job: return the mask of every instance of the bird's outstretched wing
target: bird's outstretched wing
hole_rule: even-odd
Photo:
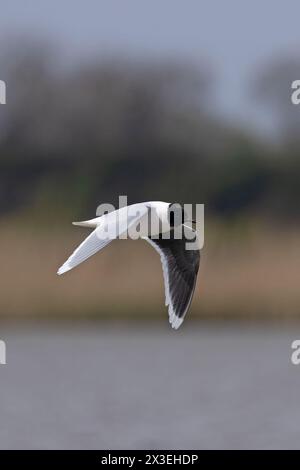
[[[106,246],[112,241],[125,233],[136,224],[138,224],[143,217],[147,215],[148,211],[148,207],[144,204],[136,204],[135,207],[131,206],[129,212],[127,207],[111,212],[100,217],[96,228],[75,250],[63,265],[59,269],[57,273],[60,275],[72,269],[87,259]]]
[[[186,243],[193,241],[189,238],[175,239],[172,235],[170,239],[161,239],[145,238],[156,250],[160,254],[162,265],[164,278],[165,292],[165,302],[169,312],[169,320],[173,328],[176,329],[181,325],[192,300],[193,295],[195,288],[200,261],[200,249],[186,250]],[[195,241],[197,236],[195,231],[189,229],[192,233]]]

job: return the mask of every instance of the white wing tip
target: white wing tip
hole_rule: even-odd
[[[177,330],[181,325],[183,322],[184,318],[176,317],[178,316],[173,315],[172,319],[171,317],[170,319],[170,323],[173,329]]]
[[[68,271],[72,269],[69,265],[69,263],[68,265],[67,263],[63,265],[58,269],[57,274],[60,275],[61,275]]]

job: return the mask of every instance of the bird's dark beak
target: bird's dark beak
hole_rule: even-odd
[[[193,220],[191,220],[186,222],[192,225],[192,228],[195,224],[196,226],[196,220],[191,219]]]

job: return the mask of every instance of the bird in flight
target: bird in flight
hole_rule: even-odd
[[[119,238],[142,238],[152,245],[160,255],[163,271],[165,291],[165,303],[168,308],[170,325],[177,330],[182,323],[191,303],[195,288],[200,260],[199,244],[196,231],[192,228],[191,221],[186,221],[186,215],[182,207],[178,205],[159,201],[151,201],[127,206],[87,221],[79,222],[73,222],[73,224],[94,229],[92,233],[79,245],[67,260],[56,273],[60,275],[72,269],[103,248],[113,240]],[[193,248],[187,249],[187,244],[192,242]]]

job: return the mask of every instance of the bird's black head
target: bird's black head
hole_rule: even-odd
[[[168,209],[168,217],[169,223],[171,228],[177,227],[183,224],[185,220],[185,213],[182,205],[178,203],[170,203]]]

